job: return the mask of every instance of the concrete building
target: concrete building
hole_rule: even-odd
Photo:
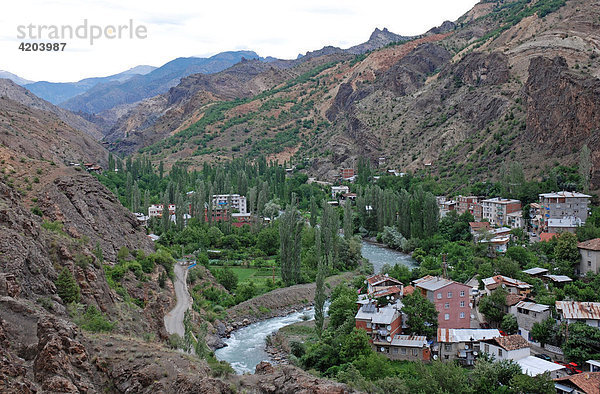
[[[581,322],[593,327],[600,327],[600,303],[594,302],[559,301],[556,301],[555,306],[557,312],[559,316],[559,321],[569,324],[577,322]]]
[[[437,350],[438,356],[441,361],[448,361],[457,360],[462,365],[469,366],[473,365],[477,356],[481,353],[480,346],[480,341],[500,336],[499,329],[448,329],[438,328],[437,339]]]
[[[389,289],[393,287],[398,287],[402,291],[403,283],[396,279],[385,274],[376,274],[372,275],[366,279],[367,289],[367,293],[370,295],[374,293]]]
[[[440,277],[426,276],[413,282],[415,289],[419,291],[436,306],[438,313],[438,328],[471,328],[471,310],[470,295],[471,287],[467,285]]]
[[[459,195],[457,198],[458,206],[457,210],[459,214],[463,214],[467,212],[471,213],[474,217],[476,221],[481,220],[481,203],[482,198],[477,196],[465,196]]]
[[[164,208],[164,204],[152,204],[148,209],[148,215],[150,218],[155,217],[162,217]],[[169,210],[169,215],[175,215],[176,208],[176,204],[169,204],[168,208]]]
[[[582,224],[584,224],[589,214],[588,204],[589,205],[591,196],[582,193],[562,191],[560,192],[545,193],[539,194],[539,198],[542,220],[542,226],[547,229],[549,219],[561,219],[571,217],[579,218]]]
[[[572,217],[565,217],[558,219],[551,218],[546,221],[546,228],[548,232],[559,234],[565,232],[575,233],[576,229],[583,224],[580,218],[571,216]]]
[[[507,218],[506,225],[511,228],[524,228],[526,227],[523,219],[522,211],[516,211],[511,213],[507,214]]]
[[[245,196],[241,196],[238,194],[224,194],[220,195],[213,195],[213,205],[215,208],[222,209],[226,208],[231,209],[233,213],[239,213],[244,214],[248,213],[247,210],[247,200]],[[230,204],[230,206],[227,205]]]
[[[338,195],[349,193],[350,190],[348,186],[342,185],[340,186],[332,186],[331,189],[331,197],[332,199],[336,199]]]
[[[503,226],[508,223],[507,215],[521,210],[521,201],[513,199],[507,199],[498,197],[496,198],[486,199],[481,202],[482,206],[482,213],[483,219],[487,219],[493,226]]]
[[[595,274],[599,273],[600,269],[600,238],[596,238],[588,241],[581,242],[577,245],[581,256],[580,264],[576,269],[576,273],[579,275],[584,275],[588,273],[586,272],[591,272]]]
[[[486,278],[482,280],[486,294],[489,295],[495,290],[500,287],[501,287],[507,290],[508,294],[525,295],[529,294],[531,292],[532,286],[525,282],[504,276],[500,275],[497,275],[492,277]]]
[[[540,323],[550,317],[550,306],[526,301],[520,301],[515,305],[510,307],[509,312],[515,316],[516,316],[518,325],[518,334],[528,341],[535,343],[539,346],[540,345],[531,338],[531,331],[535,323]]]
[[[392,360],[423,361],[429,361],[431,358],[431,352],[426,336],[395,335],[389,345],[390,346],[381,346],[375,351],[382,353]]]

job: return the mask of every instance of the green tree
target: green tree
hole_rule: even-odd
[[[521,367],[512,360],[502,360],[498,362],[494,362],[488,358],[484,357],[479,357],[475,364],[475,368],[471,374],[472,385],[475,393],[490,394],[499,392],[497,391],[499,386],[508,386],[513,378],[521,373]]]
[[[502,319],[501,326],[500,326],[503,331],[510,335],[515,334],[518,332],[518,324],[517,320],[515,316],[511,314],[505,314]]]
[[[418,292],[413,292],[413,293],[403,298],[403,302],[404,306],[402,310],[407,316],[407,332],[411,335],[424,335],[428,337],[434,337],[437,331],[438,321],[438,312],[436,309],[434,304]]]
[[[316,200],[314,196],[311,196],[310,203],[310,223],[311,227],[315,227],[317,223],[318,212],[318,208]]]
[[[236,274],[228,267],[223,267],[225,268],[220,269],[215,272],[215,277],[219,283],[229,291],[232,291],[236,289],[238,282],[238,278]]]
[[[541,394],[554,393],[555,391],[554,381],[550,377],[548,373],[544,373],[534,377],[524,374],[517,374],[511,379],[510,384],[511,389],[516,393]]]
[[[322,257],[319,252],[316,257],[318,262],[318,266],[316,280],[316,285],[314,301],[315,309],[315,326],[317,334],[320,338],[322,334],[324,322],[324,305],[326,298],[324,282],[325,280],[325,265]],[[320,231],[318,228],[315,237],[320,237]]]
[[[536,322],[533,326],[531,332],[532,339],[540,343],[542,346],[546,344],[553,344],[554,340],[553,339],[557,334],[558,330],[557,325],[555,320],[551,316],[541,322]]]
[[[63,267],[55,283],[59,297],[66,303],[79,302],[80,298],[80,288],[74,277],[71,272],[67,267]]]
[[[489,296],[483,297],[480,302],[479,307],[480,312],[485,316],[486,320],[498,324],[502,321],[505,311],[507,291],[503,288],[498,288]]]
[[[364,356],[368,356],[372,351],[366,332],[361,329],[354,328],[351,333],[346,336],[343,341],[340,348],[340,353],[341,363],[350,363],[359,358]]]
[[[599,329],[580,322],[568,325],[568,330],[566,335],[566,339],[563,345],[562,349],[566,357],[582,365],[586,360],[593,359],[598,359],[600,356],[600,329]]]
[[[577,245],[577,237],[573,234],[568,232],[564,232],[557,238],[556,245],[554,249],[554,253],[556,260],[560,261],[564,261],[574,265],[575,264],[579,263],[581,257]]]
[[[281,271],[282,279],[286,285],[292,285],[300,282],[301,276],[300,268],[301,258],[301,234],[303,225],[298,211],[294,205],[290,204],[279,220],[280,250]]]
[[[344,236],[347,240],[353,236],[353,227],[354,229],[353,222],[353,218],[352,207],[350,199],[347,199],[344,205],[344,218],[343,222],[344,228]]]

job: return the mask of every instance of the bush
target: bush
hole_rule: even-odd
[[[110,322],[95,306],[91,305],[86,308],[85,313],[82,318],[79,325],[80,325],[82,329],[93,332],[108,332],[112,331],[117,322]]]
[[[66,303],[79,302],[80,298],[80,288],[72,274],[70,270],[66,267],[64,267],[58,277],[55,283],[59,297]]]

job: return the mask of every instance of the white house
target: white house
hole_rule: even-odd
[[[335,199],[338,194],[342,194],[349,193],[350,190],[348,186],[342,185],[340,186],[332,186],[331,189],[331,195],[332,199]]]

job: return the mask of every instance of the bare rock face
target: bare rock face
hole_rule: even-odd
[[[0,392],[7,393],[24,393],[26,394],[35,392],[35,388],[32,382],[26,378],[26,369],[23,365],[23,361],[9,352],[9,339],[5,330],[4,321],[0,319]]]
[[[535,142],[543,145],[558,154],[566,154],[570,148],[580,148],[600,127],[600,79],[579,75],[569,70],[566,60],[560,56],[550,59],[542,57],[533,58],[529,67],[529,77],[523,89],[526,98],[527,110],[527,134]],[[599,149],[600,144],[592,144]]]
[[[79,332],[77,327],[73,324],[54,317],[47,316],[41,318],[38,322],[37,334],[38,338],[37,354],[35,358],[33,368],[36,381],[40,383],[43,390],[54,392],[83,392],[88,391],[93,387],[93,383],[89,377],[92,373],[92,368],[89,362],[86,350],[82,343],[77,340]]]
[[[257,365],[255,375],[243,375],[241,382],[242,388],[251,388],[261,393],[303,393],[326,394],[338,394],[349,393],[350,391],[345,385],[322,379],[315,377],[300,369],[289,365],[284,365],[273,367],[269,362],[262,362]]]
[[[454,72],[456,79],[460,79],[463,83],[474,86],[489,85],[495,85],[504,83],[508,81],[510,75],[508,62],[508,58],[504,53],[495,52],[488,54],[479,52],[475,52],[468,55],[458,64]]]
[[[105,258],[109,261],[116,261],[116,254],[123,245],[131,250],[142,250],[146,252],[153,252],[153,246],[133,214],[123,207],[114,195],[94,178],[87,175],[83,175],[59,177],[51,184],[47,186],[40,201],[40,207],[49,218],[63,222],[65,231],[74,237],[88,236],[92,245],[100,243]]]

